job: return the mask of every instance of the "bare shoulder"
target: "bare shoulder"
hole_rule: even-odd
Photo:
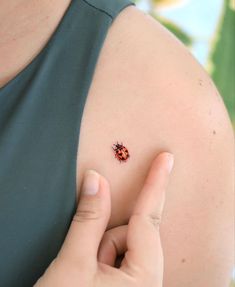
[[[110,28],[103,46],[86,103],[82,121],[78,154],[78,174],[79,188],[85,169],[94,168],[106,177],[110,182],[112,197],[112,213],[108,228],[127,223],[137,196],[140,190],[151,162],[157,153],[164,150],[171,151],[175,156],[175,164],[169,185],[161,232],[165,254],[165,286],[183,286],[194,287],[198,286],[219,287],[228,285],[233,263],[233,196],[234,174],[234,135],[230,121],[222,99],[210,78],[188,51],[175,37],[150,16],[131,5],[122,11],[117,17]],[[129,149],[130,157],[126,163],[119,163],[114,157],[111,147],[116,141],[122,142]]]

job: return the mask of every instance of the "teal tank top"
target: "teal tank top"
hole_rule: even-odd
[[[0,89],[0,287],[31,287],[44,272],[60,250],[68,230],[77,205],[76,200],[76,164],[81,120],[85,103],[99,54],[110,26],[120,11],[129,5],[136,5],[131,0],[72,0],[55,31],[39,54],[16,76]]]

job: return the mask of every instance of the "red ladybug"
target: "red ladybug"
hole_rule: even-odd
[[[115,157],[121,162],[126,162],[129,157],[130,157],[129,153],[127,149],[122,143],[120,145],[117,141],[117,144],[114,144],[112,148],[113,149],[115,153]]]

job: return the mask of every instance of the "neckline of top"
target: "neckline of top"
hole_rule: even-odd
[[[68,18],[70,13],[72,9],[73,4],[75,1],[76,0],[71,0],[68,6],[64,12],[59,22],[51,35],[48,40],[41,49],[32,59],[26,66],[22,69],[11,79],[7,82],[1,87],[0,88],[0,93],[4,92],[7,89],[12,85],[30,69],[34,65],[35,65],[38,60],[39,60],[49,47],[51,43],[55,38],[57,36],[61,29],[61,27],[65,21],[66,18]]]

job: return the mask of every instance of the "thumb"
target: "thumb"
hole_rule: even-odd
[[[93,170],[87,170],[83,183],[79,203],[63,245],[57,257],[59,258],[64,257],[77,263],[90,264],[97,262],[97,256],[99,245],[107,226],[111,212],[111,203],[109,183],[105,178]]]

